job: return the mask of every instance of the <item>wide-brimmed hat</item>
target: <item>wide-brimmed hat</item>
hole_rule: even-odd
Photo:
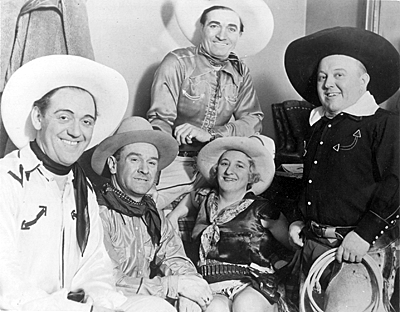
[[[244,57],[256,54],[262,50],[267,44],[271,38],[273,33],[274,23],[273,16],[267,4],[262,0],[249,0],[245,1],[241,0],[175,0],[175,15],[180,28],[187,39],[195,45],[198,46],[202,39],[201,32],[200,17],[205,9],[214,6],[224,6],[232,9],[238,14],[244,26],[244,31],[236,46],[235,51],[240,57]]]
[[[333,28],[325,29],[298,39],[289,44],[285,54],[285,67],[289,80],[298,93],[306,100],[316,105],[321,105],[317,92],[317,71],[320,61],[325,57],[331,55],[345,55],[358,60],[365,66],[370,77],[370,81],[368,85],[368,89],[375,98],[378,104],[386,100],[390,97],[399,89],[400,81],[400,59],[399,54],[393,45],[387,40],[381,36],[372,32],[360,28],[346,27],[335,27]]]
[[[179,149],[177,141],[170,135],[158,130],[154,130],[149,122],[142,117],[132,116],[123,120],[116,133],[102,141],[93,153],[91,163],[93,170],[98,174],[109,178],[110,173],[106,165],[107,159],[115,153],[120,148],[129,144],[136,143],[148,143],[153,145],[157,148],[159,156],[158,169],[161,170],[168,166],[176,158]]]
[[[35,59],[25,64],[14,73],[6,84],[1,101],[1,110],[3,122],[9,137],[17,148],[21,148],[25,146],[36,137],[36,131],[31,122],[30,114],[34,103],[50,91],[57,88],[69,86],[78,87],[87,91],[94,97],[98,114],[91,141],[86,149],[96,145],[116,129],[124,116],[128,104],[129,94],[125,79],[117,71],[106,66],[86,58],[72,55],[50,55]]]
[[[210,185],[215,185],[216,181],[212,171],[212,168],[216,165],[221,156],[225,151],[232,150],[241,151],[251,158],[254,162],[255,168],[255,172],[260,175],[260,180],[252,185],[251,191],[258,195],[264,192],[270,185],[273,179],[275,172],[274,158],[275,152],[275,145],[273,140],[267,136],[259,135],[255,135],[250,137],[227,137],[219,138],[209,143],[202,148],[198,154],[197,163],[199,170]]]

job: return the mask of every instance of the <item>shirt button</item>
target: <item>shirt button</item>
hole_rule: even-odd
[[[310,180],[307,182],[311,184],[312,182],[311,178]]]
[[[323,145],[323,141],[319,141],[321,142],[318,144]]]
[[[138,227],[136,225],[135,230],[138,231]]]
[[[138,252],[141,253],[141,249],[139,247]]]
[[[315,159],[314,164],[317,164],[319,162],[316,160]]]
[[[311,203],[309,200],[307,203],[310,207]]]
[[[328,124],[328,128],[331,128],[333,126],[330,124]]]

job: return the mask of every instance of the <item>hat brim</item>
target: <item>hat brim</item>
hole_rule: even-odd
[[[218,5],[228,7],[235,11],[240,17],[244,26],[244,31],[236,46],[235,51],[242,58],[256,54],[266,47],[272,36],[274,27],[274,22],[272,12],[263,0],[249,0],[245,1],[241,0],[176,0],[175,15],[179,26],[184,35],[193,45],[198,46],[202,40],[201,32],[200,17],[204,10],[210,7]]]
[[[176,157],[178,153],[178,145],[175,139],[171,136],[160,131],[152,130],[136,130],[113,135],[107,138],[102,142],[101,142],[92,155],[91,166],[96,173],[105,177],[109,177],[110,175],[107,164],[107,159],[114,154],[117,150],[126,145],[136,143],[148,143],[153,145],[157,148],[159,156],[158,169],[161,170],[168,166]]]
[[[344,55],[352,57],[362,62],[366,68],[370,78],[368,89],[375,99],[378,104],[383,102],[389,98],[399,89],[400,81],[400,61],[399,54],[393,45],[386,39],[374,33],[360,28],[346,27],[333,27],[335,28],[326,29],[293,41],[288,47],[285,53],[285,66],[286,72],[291,83],[298,93],[306,100],[315,105],[321,105],[317,92],[317,82],[316,80],[319,63],[324,57],[331,55]]]
[[[5,86],[1,102],[1,109],[4,125],[8,135],[16,147],[20,149],[36,138],[36,131],[31,122],[30,113],[34,102],[53,89],[69,86],[82,88],[91,93],[95,100],[98,115],[91,140],[86,150],[96,145],[116,129],[124,116],[128,103],[129,93],[125,78],[115,70],[94,61],[82,57],[70,55],[50,55],[35,59],[25,64],[15,72]]]
[[[254,194],[258,195],[262,193],[271,185],[275,172],[275,166],[272,153],[271,155],[262,144],[255,143],[253,139],[246,137],[227,137],[223,138],[219,138],[207,144],[200,150],[197,161],[197,165],[199,170],[208,183],[215,186],[215,180],[212,174],[212,169],[217,163],[222,154],[226,151],[231,150],[241,151],[250,157],[254,162],[255,168],[255,172],[260,175],[260,181],[253,184],[251,190]]]

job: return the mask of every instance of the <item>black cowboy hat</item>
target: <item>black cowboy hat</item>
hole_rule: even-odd
[[[333,28],[325,29],[298,39],[289,44],[285,53],[285,67],[289,80],[298,93],[306,100],[316,105],[321,105],[318,97],[316,85],[317,70],[320,60],[329,55],[344,55],[349,56],[358,60],[365,66],[370,77],[370,81],[368,85],[368,89],[375,99],[378,104],[383,102],[389,98],[399,89],[400,83],[400,57],[398,52],[390,42],[381,36],[369,31],[360,28],[348,27],[335,27]]]

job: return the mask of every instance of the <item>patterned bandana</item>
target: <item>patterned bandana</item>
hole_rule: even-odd
[[[43,164],[46,169],[55,174],[60,176],[67,175],[72,169],[74,178],[73,180],[73,184],[75,191],[75,198],[77,214],[77,220],[76,231],[78,244],[81,251],[82,257],[85,250],[90,232],[90,222],[88,210],[88,186],[85,173],[77,162],[70,166],[64,166],[55,162],[42,152],[36,141],[30,141],[30,147],[37,157]]]
[[[199,255],[200,259],[199,264],[201,265],[205,264],[208,253],[215,247],[219,240],[220,236],[219,225],[226,223],[235,218],[239,214],[243,211],[247,209],[254,201],[254,199],[248,199],[244,198],[218,211],[218,195],[216,189],[210,192],[205,201],[205,207],[207,211],[209,216],[209,220],[211,224],[204,230],[201,236],[201,243],[199,251]]]
[[[151,196],[145,195],[140,202],[136,202],[124,193],[108,183],[103,186],[98,199],[99,204],[106,206],[111,209],[130,217],[136,217],[141,218],[147,227],[148,234],[150,235],[153,245],[158,245],[161,238],[161,219],[154,201]]]
[[[240,62],[238,57],[232,52],[231,52],[226,60],[220,60],[212,56],[206,51],[202,45],[200,45],[199,50],[199,54],[205,56],[212,66],[223,66],[229,61],[241,76],[243,75],[243,70]]]

